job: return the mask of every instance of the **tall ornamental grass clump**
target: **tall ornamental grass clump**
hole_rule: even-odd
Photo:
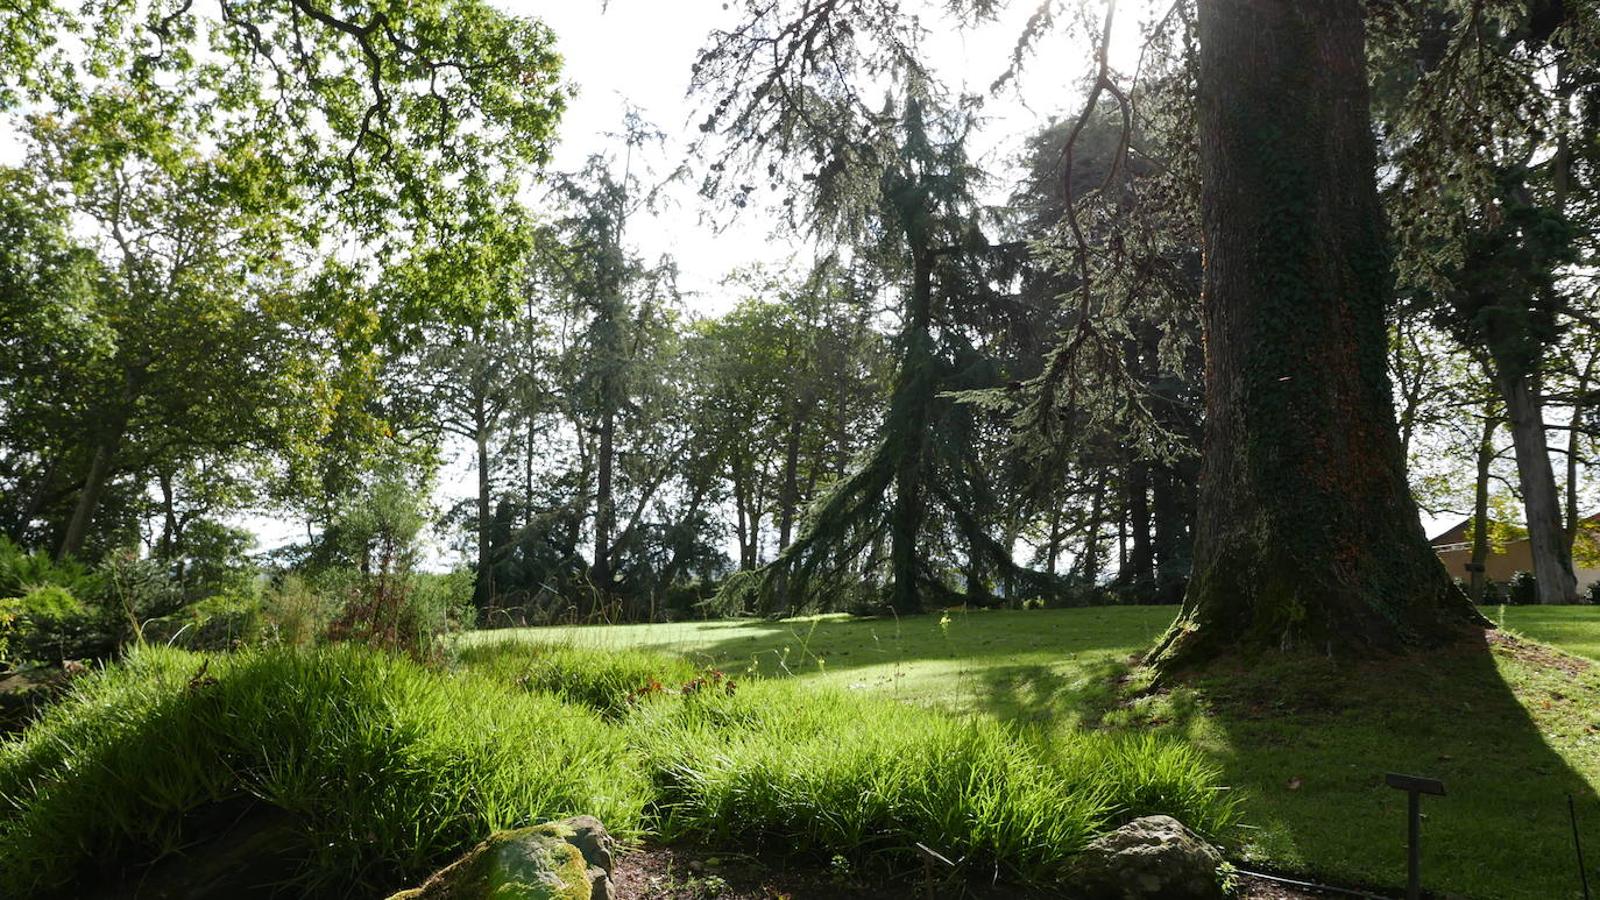
[[[1217,773],[1182,743],[1088,732],[1040,732],[788,680],[737,681],[666,654],[525,642],[462,648],[455,672],[425,667],[399,656],[347,645],[206,655],[146,648],[83,681],[18,739],[0,745],[0,896],[62,894],[110,879],[139,877],[138,867],[178,851],[204,858],[219,809],[235,819],[253,807],[287,820],[288,848],[270,848],[288,862],[295,894],[369,895],[416,879],[491,831],[581,812],[594,814],[625,839],[648,832],[722,848],[849,859],[885,869],[918,864],[913,845],[923,842],[974,871],[1042,885],[1062,881],[1076,852],[1096,836],[1137,815],[1166,812],[1207,834],[1221,835],[1235,819],[1231,797],[1215,788]]]
[[[1232,799],[1215,787],[1217,773],[1185,746],[1148,740],[1078,732],[1047,740],[1041,735],[978,717],[964,717],[785,682],[769,681],[746,685],[733,692],[703,691],[671,701],[646,703],[624,723],[654,785],[656,825],[667,838],[692,837],[718,845],[849,857],[865,862],[912,863],[914,843],[922,842],[975,871],[997,871],[1021,881],[1049,884],[1065,876],[1073,856],[1097,835],[1137,815],[1166,812],[1204,833],[1221,834],[1236,818]]]
[[[119,865],[153,860],[198,841],[193,824],[216,806],[253,799],[292,815],[302,892],[373,893],[416,879],[492,831],[581,812],[595,814],[624,837],[638,832],[648,784],[624,759],[627,750],[602,718],[589,710],[471,676],[447,678],[396,656],[347,646],[300,652],[278,650],[205,656],[151,647],[87,678],[20,738],[0,745],[0,897],[63,892],[101,876],[117,878]]]

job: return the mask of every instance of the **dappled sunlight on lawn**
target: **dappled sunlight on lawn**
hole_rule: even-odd
[[[1032,722],[1076,721],[1087,699],[1107,694],[1111,678],[1130,656],[1146,648],[1174,618],[1176,607],[1129,606],[1063,610],[997,611],[954,611],[901,618],[857,618],[835,615],[772,621],[760,619],[598,627],[583,626],[517,629],[481,633],[480,639],[516,638],[675,653],[734,674],[803,678],[852,690],[882,692],[908,702]]]

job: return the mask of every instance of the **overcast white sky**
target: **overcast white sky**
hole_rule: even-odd
[[[686,97],[691,65],[711,29],[736,23],[740,10],[715,0],[568,0],[499,0],[508,11],[541,19],[556,32],[568,78],[579,91],[562,123],[555,168],[562,171],[579,167],[589,154],[616,146],[606,135],[618,131],[626,105],[631,104],[669,137],[655,167],[663,174],[684,160],[700,117],[695,99]],[[689,183],[670,195],[678,202],[653,220],[641,216],[631,228],[630,238],[649,258],[667,251],[678,260],[694,309],[713,314],[730,303],[715,287],[731,269],[753,262],[780,262],[788,253],[787,235],[773,235],[770,219],[745,213],[735,227],[719,233],[701,219],[706,210],[697,200]],[[990,117],[974,149],[994,174],[1003,177],[1022,140],[1052,117],[1077,106],[1078,92],[1073,88],[1089,70],[1088,48],[1073,48],[1070,36],[1046,41],[1047,54],[1035,58],[1022,82],[1022,92],[993,100],[986,108]],[[982,92],[1003,69],[1032,2],[1020,2],[1002,20],[971,31],[958,29],[938,11],[938,3],[927,3],[928,54],[952,88]],[[1136,46],[1139,3],[1126,4],[1117,44],[1124,51]],[[727,210],[718,210],[720,221],[726,221]]]

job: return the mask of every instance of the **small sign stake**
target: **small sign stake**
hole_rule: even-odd
[[[1442,781],[1422,777],[1388,773],[1385,778],[1387,785],[1393,788],[1408,791],[1408,883],[1407,900],[1420,900],[1421,894],[1420,867],[1420,795],[1424,793],[1442,797],[1445,793]]]

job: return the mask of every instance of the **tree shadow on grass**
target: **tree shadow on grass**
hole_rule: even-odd
[[[1004,721],[1050,727],[1098,726],[1102,718],[1119,701],[1121,681],[1131,670],[1136,657],[1117,655],[1102,655],[1080,659],[1075,665],[1047,664],[994,666],[975,673],[970,680],[972,711],[986,713]]]
[[[1172,699],[1189,694],[1191,714],[1174,714],[1164,729],[1184,735],[1220,764],[1224,782],[1243,791],[1243,847],[1245,862],[1400,892],[1406,880],[1407,795],[1384,784],[1387,771],[1442,779],[1448,795],[1423,800],[1422,865],[1424,886],[1439,896],[1552,899],[1581,896],[1566,801],[1572,795],[1590,841],[1589,860],[1600,859],[1600,807],[1593,786],[1600,767],[1600,666],[1490,631],[1454,647],[1351,666],[1327,660],[1256,660],[1252,664],[1212,668],[1150,705],[1148,716],[1177,709]]]
[[[622,645],[675,653],[737,673],[752,664],[767,676],[848,672],[842,680],[854,687],[886,688],[909,670],[920,686],[898,697],[1040,726],[1041,739],[1080,726],[1127,733],[1151,732],[1189,741],[1220,768],[1220,781],[1240,792],[1244,826],[1234,838],[1247,866],[1307,874],[1335,883],[1364,884],[1398,894],[1405,881],[1406,796],[1383,783],[1390,771],[1441,778],[1449,794],[1424,800],[1423,884],[1442,895],[1482,898],[1560,898],[1580,896],[1565,797],[1574,796],[1591,862],[1600,862],[1600,805],[1592,785],[1600,780],[1600,665],[1491,632],[1452,648],[1353,665],[1333,661],[1266,656],[1241,664],[1214,667],[1163,693],[1141,696],[1124,680],[1131,656],[1147,648],[1171,620],[1173,607],[1109,607],[1088,609],[954,614],[944,627],[938,614],[897,620],[840,618],[642,626]],[[585,629],[529,631],[534,639],[556,640]]]

